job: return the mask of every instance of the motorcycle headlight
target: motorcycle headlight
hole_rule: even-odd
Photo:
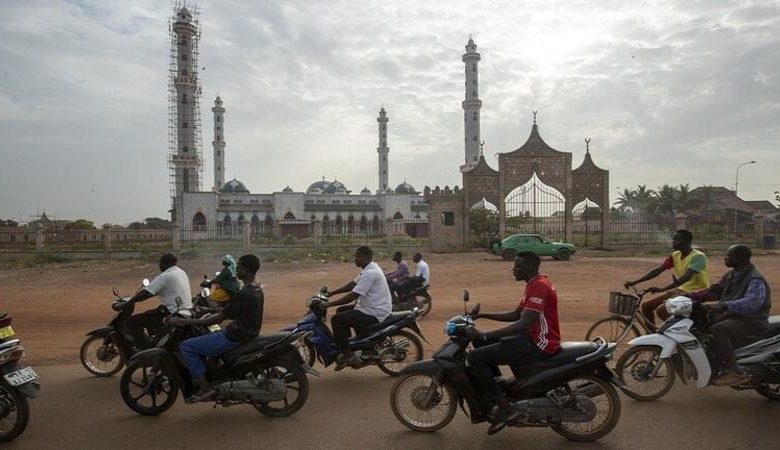
[[[691,315],[693,307],[693,303],[691,299],[683,296],[679,296],[670,299],[666,301],[665,306],[668,313],[673,316],[679,316],[688,317]]]
[[[449,321],[445,324],[444,330],[445,334],[449,336],[453,335],[454,334],[457,327],[457,325]]]

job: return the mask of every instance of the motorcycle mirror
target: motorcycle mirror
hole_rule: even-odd
[[[147,279],[145,277],[142,281],[142,286],[144,287],[148,287],[150,283],[151,282]]]
[[[208,277],[205,273],[203,276],[204,280],[208,280]]]
[[[464,307],[464,314],[468,314],[466,307],[466,305],[469,300],[469,293],[467,289],[464,289],[463,295]]]
[[[475,304],[470,313],[471,316],[477,315],[479,313],[481,305],[482,304],[479,303]]]
[[[320,292],[322,294],[324,294],[328,292],[328,290],[326,286],[322,286],[324,287],[321,287]]]
[[[113,295],[118,297],[119,296],[118,291],[116,287],[115,287],[112,289]]]

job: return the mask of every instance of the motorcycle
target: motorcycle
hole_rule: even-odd
[[[619,421],[621,410],[620,399],[614,385],[621,386],[619,379],[606,365],[616,347],[600,338],[595,342],[563,342],[558,353],[542,361],[525,365],[512,377],[499,379],[499,386],[512,408],[521,414],[506,425],[517,427],[549,427],[562,436],[572,441],[594,441],[610,433]],[[485,399],[466,363],[470,341],[466,329],[475,327],[473,316],[479,312],[479,303],[467,313],[468,291],[464,291],[464,314],[452,318],[446,323],[445,332],[449,339],[430,359],[414,363],[405,368],[391,391],[391,408],[396,418],[405,426],[415,431],[432,432],[449,425],[459,406],[474,424],[493,420],[497,411],[496,402]]]
[[[419,286],[409,291],[400,292],[398,298],[394,298],[392,309],[394,311],[408,311],[418,308],[418,317],[423,317],[429,313],[432,308],[432,298],[429,292],[429,286]]]
[[[80,360],[85,369],[92,374],[99,377],[108,377],[117,373],[124,367],[125,363],[133,353],[135,348],[149,348],[149,343],[134,343],[131,335],[127,333],[122,325],[134,313],[134,305],[130,305],[114,314],[112,318],[106,326],[88,332],[87,336],[80,349]],[[112,292],[115,297],[114,303],[122,303],[128,301],[131,297],[121,297],[115,287]],[[143,279],[141,289],[149,285],[149,279]]]
[[[214,403],[225,407],[240,404],[249,404],[262,414],[273,417],[287,417],[301,409],[307,400],[309,387],[306,373],[319,374],[303,362],[293,343],[306,337],[306,332],[292,331],[261,336],[217,357],[205,358],[206,377],[215,389]],[[166,331],[156,347],[139,352],[132,356],[122,376],[120,383],[121,396],[129,408],[142,415],[158,415],[168,410],[175,403],[179,390],[186,399],[197,391],[180,354],[179,344],[187,338],[208,333],[209,329],[197,326],[177,327],[166,325]],[[181,311],[173,314],[184,316]]]
[[[713,377],[713,368],[718,366],[716,356],[710,345],[711,337],[708,333],[709,317],[701,305],[686,297],[676,297],[666,301],[665,306],[671,317],[659,328],[657,333],[645,335],[629,341],[630,348],[619,359],[615,370],[627,387],[626,394],[636,400],[645,401],[655,400],[664,396],[672,387],[677,375],[686,385],[689,380],[695,380],[697,387],[702,388],[711,384]],[[737,363],[747,371],[751,381],[731,387],[737,390],[755,390],[768,399],[780,400],[780,316],[771,316],[769,320],[770,326],[763,339],[735,350]]]
[[[0,313],[0,373],[3,377],[0,377],[0,442],[9,442],[22,433],[28,424],[30,412],[28,398],[32,399],[36,398],[40,385],[37,381],[38,377],[32,367],[22,367],[19,362],[24,355],[24,349],[20,344],[20,340],[12,337],[16,335],[11,326],[12,318],[5,313]]]
[[[358,330],[357,335],[349,339],[350,351],[360,352],[361,362],[350,366],[355,370],[368,366],[376,366],[388,375],[395,376],[399,375],[402,368],[412,361],[422,360],[423,352],[421,338],[427,342],[416,320],[418,312],[416,308],[411,311],[394,312],[384,321]],[[339,354],[326,320],[327,288],[323,287],[318,294],[306,300],[305,304],[309,311],[296,324],[283,330],[296,330],[312,332],[306,338],[298,342],[298,349],[303,359],[311,366],[318,360],[326,367],[334,363]]]

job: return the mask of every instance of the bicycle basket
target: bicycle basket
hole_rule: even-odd
[[[609,312],[616,315],[627,316],[632,316],[636,310],[638,298],[632,295],[628,295],[618,292],[610,292],[609,305]]]

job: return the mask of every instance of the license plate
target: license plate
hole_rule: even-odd
[[[0,328],[0,339],[4,339],[12,336],[16,334],[15,333],[11,327],[12,326],[5,326],[7,327]]]
[[[207,327],[207,328],[210,332],[214,332],[222,330],[221,329],[220,325],[216,324],[214,324]]]
[[[26,367],[11,373],[4,375],[4,377],[8,383],[12,386],[18,386],[31,381],[37,379],[37,375],[31,367]]]

